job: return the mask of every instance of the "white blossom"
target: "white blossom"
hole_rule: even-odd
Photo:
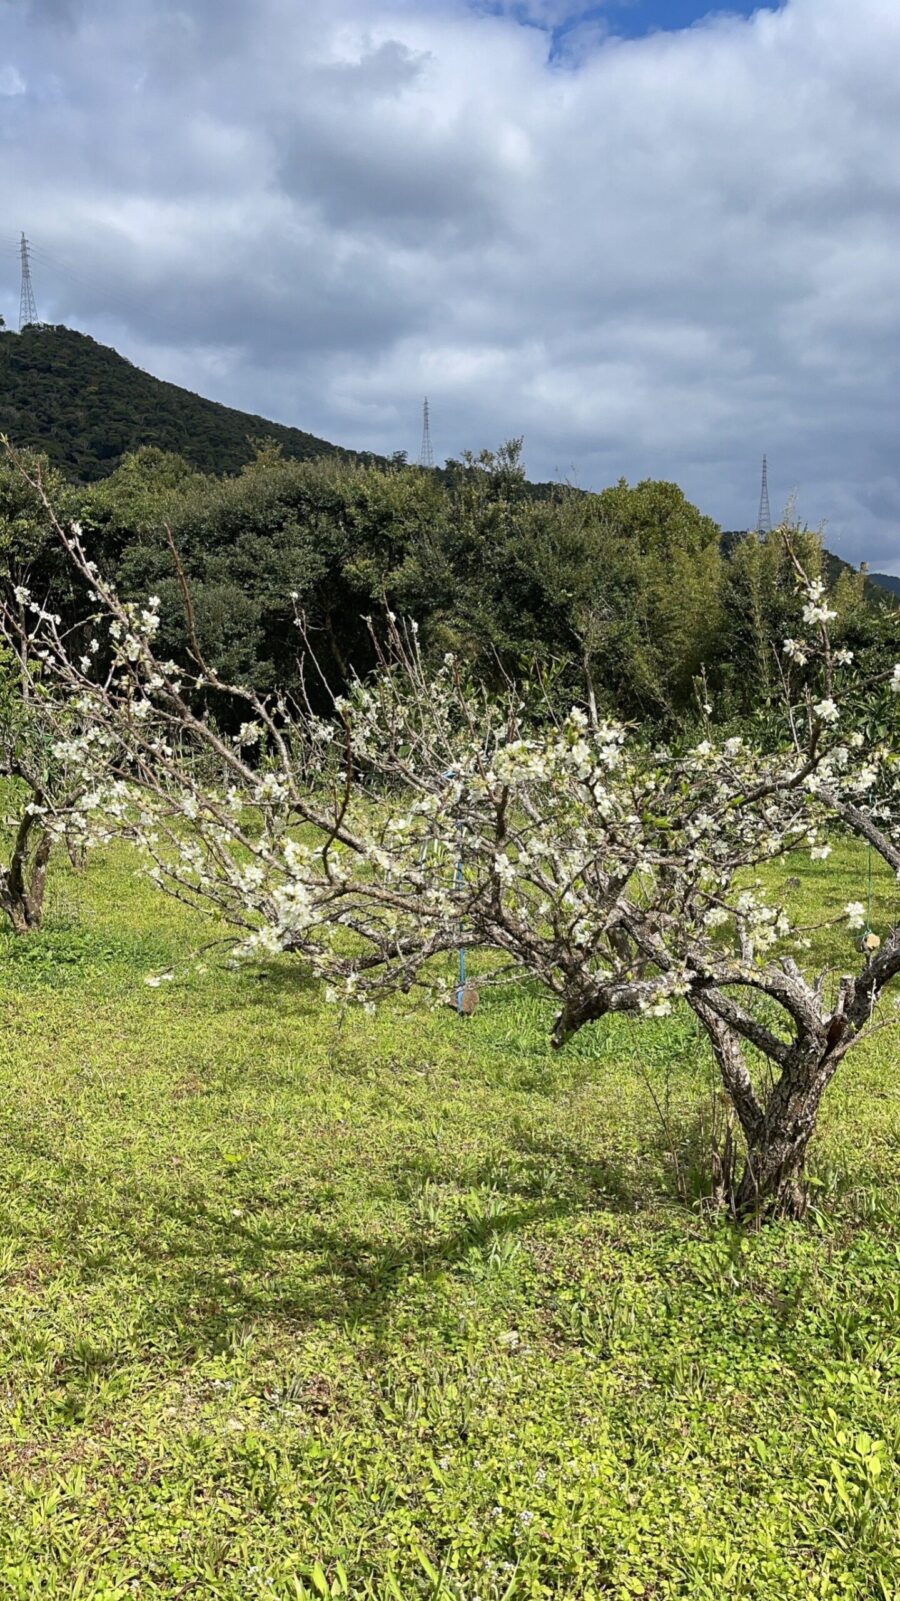
[[[826,624],[835,619],[838,613],[827,607],[819,605],[806,605],[803,609],[803,620],[809,624]]]
[[[837,705],[831,697],[826,698],[814,705],[813,710],[818,719],[825,723],[832,723],[837,721],[839,716],[839,711]]]

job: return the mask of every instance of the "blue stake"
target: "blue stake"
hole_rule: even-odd
[[[478,1000],[477,993],[468,987],[466,972],[466,946],[460,942],[459,951],[459,986],[456,993],[457,1013],[468,1017],[473,1012]],[[458,857],[455,873],[455,888],[461,895],[464,885],[463,842],[463,821],[457,821]],[[451,769],[443,775],[446,780],[455,777],[455,770]],[[462,916],[460,922],[460,936],[462,939]]]
[[[461,944],[459,950],[459,987],[457,993],[457,1007],[458,1013],[463,1014],[463,1000],[466,982],[466,947]],[[456,866],[456,888],[461,891],[464,884],[464,872],[461,854]],[[458,834],[461,840],[461,825],[458,825]]]

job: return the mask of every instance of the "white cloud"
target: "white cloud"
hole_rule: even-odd
[[[15,97],[26,93],[27,85],[19,70],[13,64],[5,64],[0,67],[0,97]]]
[[[596,487],[622,474],[672,477],[729,527],[748,523],[756,508],[759,458],[768,451],[775,505],[797,486],[803,515],[828,519],[831,543],[850,557],[900,569],[900,481],[895,463],[900,300],[897,260],[900,10],[893,1],[791,0],[783,11],[625,43],[585,33],[563,65],[548,62],[548,35],[508,14],[480,14],[459,0],[181,0],[181,5],[85,0],[66,8],[66,28],[18,19],[12,41],[33,93],[8,102],[0,195],[5,215],[34,237],[39,310],[112,338],[150,370],[361,448],[416,447],[421,394],[431,394],[436,445],[447,454],[523,432],[532,474],[574,473]],[[571,7],[528,0],[528,21],[552,25]],[[67,257],[81,277],[67,276],[50,257]]]

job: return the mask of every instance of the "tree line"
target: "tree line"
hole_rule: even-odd
[[[487,684],[535,677],[564,699],[588,682],[601,708],[627,719],[669,726],[693,712],[701,674],[721,720],[763,714],[779,694],[781,641],[797,629],[796,586],[783,532],[724,543],[718,525],[691,504],[676,484],[647,480],[632,486],[624,480],[596,495],[548,485],[540,496],[525,478],[519,440],[495,450],[466,456],[438,474],[394,463],[360,465],[333,457],[306,462],[285,459],[276,443],[262,443],[244,470],[228,478],[199,472],[177,455],[148,446],[127,457],[113,474],[92,486],[72,484],[48,461],[29,454],[60,514],[80,523],[94,559],[125,596],[161,595],[166,648],[175,659],[184,649],[186,630],[174,550],[190,587],[198,643],[224,676],[264,692],[298,688],[297,616],[301,616],[323,678],[336,691],[373,666],[373,641],[367,618],[394,613],[416,619],[424,652],[436,661],[450,650]],[[0,468],[0,552],[7,575],[65,611],[71,580],[47,527],[44,509],[20,474]],[[872,604],[863,575],[842,567],[832,585],[837,635],[856,652],[879,651],[894,628],[891,601]],[[816,536],[794,530],[808,568],[818,574],[825,559]]]

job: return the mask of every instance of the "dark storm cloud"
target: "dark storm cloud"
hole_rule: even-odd
[[[15,315],[17,230],[33,236],[40,311],[85,326],[165,377],[362,448],[416,447],[421,394],[431,395],[437,448],[447,454],[524,432],[529,470],[599,485],[623,474],[673,477],[727,526],[747,525],[756,507],[760,455],[769,453],[774,504],[798,488],[801,509],[848,556],[900,569],[896,372],[900,350],[900,277],[897,273],[900,10],[894,0],[846,0],[792,0],[780,13],[722,20],[679,34],[604,43],[602,18],[592,17],[564,63],[551,59],[552,33],[586,10],[549,0],[483,7],[460,0],[42,0],[7,3],[0,49],[0,181],[7,276],[0,310]]]

